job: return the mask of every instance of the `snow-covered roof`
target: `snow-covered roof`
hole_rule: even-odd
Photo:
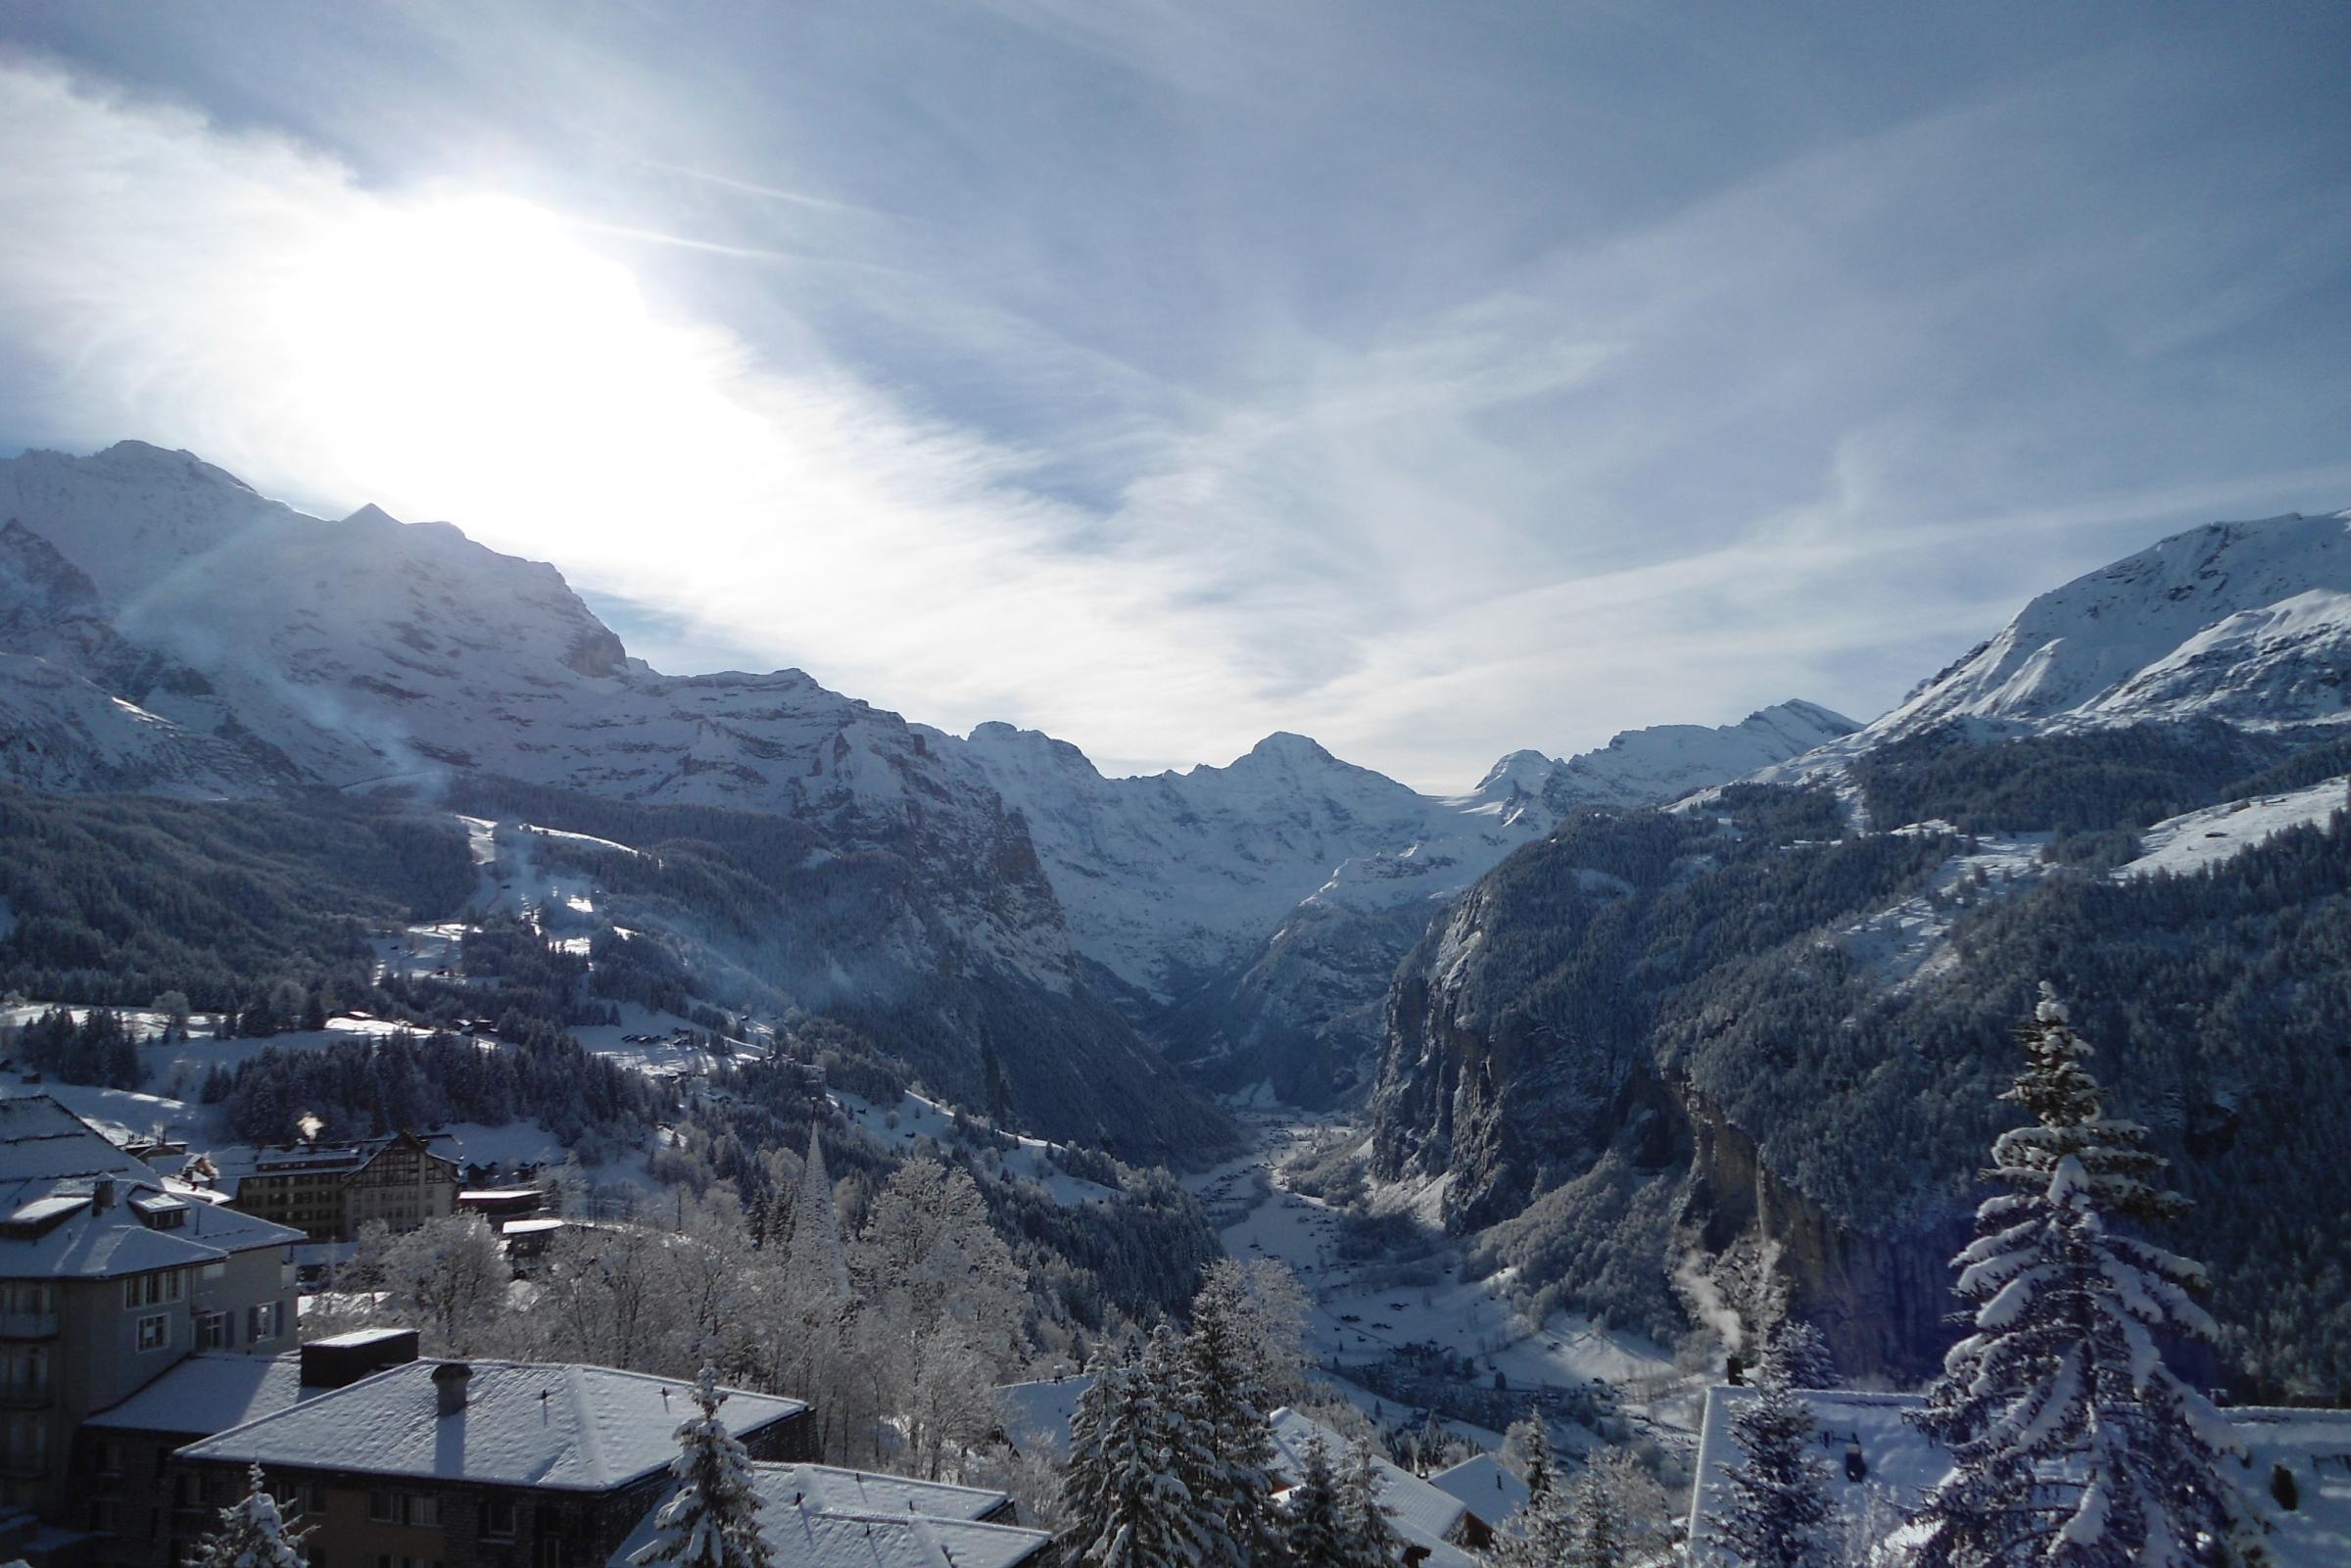
[[[2351,1410],[2240,1407],[2224,1411],[2247,1444],[2248,1459],[2243,1466],[2224,1460],[2223,1471],[2240,1482],[2249,1508],[2271,1525],[2267,1543],[2274,1568],[2340,1568],[2351,1561]],[[1920,1404],[1918,1396],[1829,1391],[1804,1395],[1819,1420],[1820,1439],[1831,1475],[1830,1497],[1847,1518],[1857,1519],[1877,1501],[1906,1511],[1949,1467],[1943,1449],[1904,1422],[1903,1415]],[[1730,1561],[1711,1542],[1706,1514],[1725,1505],[1724,1471],[1740,1459],[1729,1430],[1733,1412],[1755,1397],[1752,1388],[1716,1386],[1708,1390],[1702,1427],[1690,1527],[1691,1562],[1716,1565]],[[2274,1467],[2282,1463],[2292,1472],[2298,1494],[2296,1509],[2284,1510],[2270,1494]],[[1844,1457],[1856,1442],[1867,1473],[1858,1483],[1848,1479]]]
[[[1044,1533],[984,1521],[1012,1507],[1007,1493],[811,1464],[760,1463],[753,1466],[755,1488],[761,1499],[760,1523],[774,1560],[797,1568],[1012,1568],[1039,1551],[1051,1538]],[[610,1555],[610,1568],[626,1568],[635,1552],[654,1539],[654,1520],[665,1497],[648,1509],[630,1537]]]
[[[441,1416],[433,1375],[447,1361],[427,1360],[400,1365],[177,1450],[184,1458],[600,1493],[637,1480],[669,1463],[677,1453],[676,1426],[691,1409],[691,1385],[650,1375],[581,1364],[471,1360],[463,1408]],[[721,1416],[738,1436],[806,1411],[803,1402],[731,1390]]]
[[[1017,1449],[1037,1449],[1057,1456],[1067,1452],[1077,1404],[1094,1382],[1092,1375],[1080,1373],[1056,1379],[1016,1383],[997,1388],[994,1393],[1002,1431]]]
[[[1500,1526],[1527,1501],[1531,1494],[1525,1482],[1504,1465],[1492,1452],[1481,1452],[1427,1478],[1429,1484],[1461,1500],[1467,1510],[1489,1526]]]
[[[101,1429],[160,1432],[197,1437],[211,1436],[289,1407],[303,1398],[299,1354],[267,1356],[207,1351],[190,1355],[125,1401],[89,1418],[85,1424]],[[307,1391],[312,1399],[324,1391]]]
[[[0,1278],[106,1278],[159,1269],[217,1263],[236,1253],[288,1246],[303,1239],[303,1232],[213,1205],[185,1205],[169,1199],[159,1179],[148,1172],[143,1179],[125,1176],[72,1176],[49,1181],[24,1181],[0,1199]],[[175,1220],[168,1228],[153,1228],[149,1220]]]
[[[823,1465],[768,1462],[753,1464],[755,1485],[768,1508],[779,1509],[804,1505],[832,1512],[877,1515],[918,1514],[932,1518],[982,1521],[1012,1508],[1012,1498],[1003,1491],[947,1484]]]
[[[1468,1509],[1463,1500],[1375,1454],[1373,1462],[1378,1476],[1376,1495],[1396,1532],[1412,1546],[1426,1548],[1429,1562],[1440,1568],[1470,1568],[1476,1561],[1451,1542]],[[1332,1429],[1286,1406],[1271,1413],[1270,1420],[1274,1446],[1273,1470],[1287,1486],[1303,1479],[1308,1450],[1319,1441],[1334,1467],[1346,1463],[1348,1441]]]
[[[38,1094],[0,1098],[0,1192],[12,1184],[52,1182],[61,1178],[108,1174],[152,1179],[154,1173],[138,1160],[116,1146],[95,1128],[49,1096]]]

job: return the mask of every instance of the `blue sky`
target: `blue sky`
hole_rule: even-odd
[[[1510,748],[1569,752],[1653,721],[1723,722],[1789,695],[1870,716],[2054,583],[2198,521],[2351,506],[2350,10],[2331,6],[1110,4],[1034,0],[937,6],[0,6],[0,450],[141,438],[192,449],[310,510],[450,518],[496,546],[552,559],[662,668],[799,665],[836,688],[953,730],[1003,717],[1074,739],[1110,772],[1228,759],[1268,730],[1292,729],[1426,788],[1462,787]]]

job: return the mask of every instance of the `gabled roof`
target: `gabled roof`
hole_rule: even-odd
[[[2248,1507],[2271,1526],[2266,1543],[2274,1568],[2340,1568],[2351,1561],[2351,1410],[2237,1407],[2223,1410],[2248,1447],[2247,1463],[2223,1462],[2223,1472],[2239,1482]],[[1922,1402],[1915,1395],[1822,1391],[1803,1395],[1818,1419],[1822,1453],[1830,1462],[1830,1497],[1848,1520],[1880,1502],[1905,1511],[1949,1469],[1945,1452],[1902,1419]],[[1702,1427],[1690,1529],[1692,1562],[1723,1561],[1706,1516],[1726,1504],[1724,1472],[1741,1458],[1730,1433],[1731,1415],[1755,1397],[1752,1388],[1716,1386],[1708,1390]],[[2270,1493],[2274,1466],[2290,1470],[2299,1496],[2295,1510],[2283,1510]],[[1858,1482],[1848,1479],[1844,1457],[1855,1444],[1867,1474]]]
[[[1395,1530],[1410,1545],[1426,1548],[1429,1562],[1444,1568],[1467,1568],[1476,1561],[1450,1540],[1469,1510],[1461,1499],[1375,1454],[1373,1464],[1378,1476],[1376,1495]],[[1302,1480],[1309,1449],[1319,1441],[1334,1468],[1347,1462],[1348,1443],[1337,1432],[1286,1406],[1271,1413],[1270,1423],[1274,1444],[1273,1469],[1286,1486]]]
[[[1492,1452],[1481,1452],[1427,1478],[1429,1484],[1461,1500],[1471,1514],[1490,1526],[1500,1526],[1528,1501],[1530,1493],[1527,1483],[1501,1463]]]
[[[981,1521],[1012,1506],[1011,1497],[1003,1491],[946,1484],[817,1464],[758,1463],[753,1466],[755,1484],[768,1508],[813,1506],[831,1512],[882,1515],[913,1513],[935,1518]]]
[[[761,1500],[759,1524],[774,1562],[793,1568],[1014,1568],[1041,1552],[1052,1539],[1045,1532],[984,1522],[984,1516],[1009,1507],[1008,1494],[818,1465],[761,1463],[753,1466],[755,1487]],[[628,1568],[633,1554],[655,1539],[655,1519],[668,1495],[652,1505],[608,1560],[607,1568]]]
[[[88,1418],[85,1424],[94,1428],[166,1433],[193,1438],[210,1436],[289,1407],[304,1396],[299,1354],[270,1356],[205,1351],[189,1356],[120,1403]],[[314,1399],[325,1391],[313,1389],[306,1392]]]
[[[152,1178],[154,1173],[143,1164],[106,1139],[97,1129],[47,1095],[34,1094],[0,1098],[0,1193],[10,1184],[32,1182],[47,1183],[65,1178],[109,1175]]]
[[[20,1182],[0,1212],[0,1278],[108,1278],[165,1268],[220,1262],[235,1253],[288,1246],[303,1239],[300,1231],[213,1205],[185,1204],[168,1194],[160,1178],[147,1171],[142,1178],[110,1175],[66,1177],[43,1183]],[[169,1229],[151,1228],[150,1218],[175,1217]]]
[[[428,1360],[400,1365],[177,1450],[184,1459],[601,1493],[658,1471],[677,1455],[676,1428],[692,1408],[690,1384],[651,1375],[579,1364],[470,1360],[464,1407],[441,1416],[433,1374],[448,1362]],[[802,1402],[731,1390],[721,1417],[738,1436],[806,1411]]]

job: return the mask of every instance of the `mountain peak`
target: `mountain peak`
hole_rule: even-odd
[[[368,502],[342,519],[344,526],[389,527],[399,525],[399,520],[374,503]]]
[[[1472,794],[1482,796],[1511,793],[1533,795],[1539,793],[1552,773],[1559,764],[1537,749],[1519,749],[1505,755],[1494,764],[1473,789]]]
[[[1312,764],[1325,764],[1335,761],[1331,753],[1311,737],[1289,732],[1276,731],[1267,736],[1253,746],[1239,761],[1279,762],[1294,766]]]

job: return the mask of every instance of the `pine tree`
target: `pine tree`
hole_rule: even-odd
[[[1565,1568],[1620,1568],[1625,1559],[1622,1538],[1607,1477],[1596,1467],[1588,1467],[1570,1490],[1570,1532],[1566,1550],[1560,1560]]]
[[[767,1568],[769,1554],[756,1518],[762,1504],[756,1491],[747,1452],[720,1420],[718,1411],[726,1397],[718,1388],[714,1367],[702,1367],[693,1399],[696,1410],[676,1429],[681,1451],[669,1468],[677,1488],[655,1516],[656,1538],[632,1555],[633,1564],[676,1564],[683,1568]]]
[[[1337,1478],[1329,1452],[1319,1436],[1308,1443],[1303,1458],[1301,1478],[1288,1495],[1284,1547],[1289,1568],[1352,1568],[1348,1552],[1348,1537],[1340,1516]]]
[[[1974,1307],[1973,1332],[1953,1347],[1915,1422],[1949,1450],[1954,1468],[1922,1504],[1920,1568],[1972,1568],[2025,1562],[2056,1568],[2186,1568],[2229,1540],[2238,1521],[2218,1457],[2240,1451],[2234,1435],[2203,1397],[2181,1382],[2162,1361],[2163,1337],[2209,1338],[2215,1325],[2188,1294],[2204,1284],[2201,1266],[2109,1226],[2112,1218],[2151,1221],[2180,1214],[2184,1202],[2153,1184],[2162,1163],[2145,1150],[2145,1128],[2104,1116],[2098,1084],[2082,1064],[2089,1052],[2045,982],[2034,1020],[2020,1033],[2029,1064],[2004,1096],[2032,1113],[2036,1121],[1997,1138],[1990,1177],[2003,1189],[1979,1209],[1979,1238],[1956,1259],[1957,1293]]]
[[[1204,1463],[1185,1477],[1197,1507],[1222,1526],[1210,1532],[1210,1563],[1225,1562],[1235,1568],[1278,1559],[1281,1530],[1271,1502],[1273,1447],[1256,1370],[1261,1360],[1250,1342],[1251,1322],[1245,1276],[1236,1268],[1211,1268],[1193,1304],[1193,1324],[1183,1343],[1181,1371],[1187,1394],[1197,1401]]]
[[[1766,1355],[1776,1355],[1790,1386],[1801,1390],[1826,1391],[1842,1387],[1842,1379],[1823,1337],[1811,1324],[1799,1318],[1787,1318],[1773,1331],[1766,1344]]]
[[[1379,1476],[1369,1443],[1360,1438],[1351,1445],[1347,1462],[1338,1482],[1338,1507],[1348,1562],[1352,1568],[1393,1568],[1402,1561],[1401,1543],[1388,1519],[1390,1510],[1378,1500]]]
[[[1723,1512],[1708,1517],[1715,1538],[1744,1568],[1825,1568],[1829,1560],[1829,1470],[1817,1449],[1818,1417],[1797,1392],[1796,1372],[1818,1349],[1817,1338],[1799,1323],[1769,1338],[1751,1379],[1755,1394],[1732,1415],[1731,1436],[1743,1458],[1723,1473],[1730,1498]]]
[[[1101,1568],[1190,1568],[1201,1560],[1200,1523],[1190,1496],[1176,1469],[1175,1450],[1189,1439],[1161,1401],[1162,1382],[1144,1362],[1114,1365],[1098,1358],[1089,1369],[1094,1380],[1080,1401],[1073,1422],[1070,1457],[1064,1473],[1064,1506],[1073,1522],[1070,1534],[1078,1561]]]
[[[248,1494],[236,1503],[220,1511],[220,1528],[199,1543],[193,1568],[307,1568],[301,1544],[309,1532],[288,1532],[276,1501],[264,1488],[262,1468],[258,1463],[250,1466]]]
[[[1513,1424],[1506,1434],[1505,1457],[1515,1459],[1531,1497],[1540,1497],[1552,1489],[1557,1473],[1557,1463],[1543,1417],[1538,1413]]]

